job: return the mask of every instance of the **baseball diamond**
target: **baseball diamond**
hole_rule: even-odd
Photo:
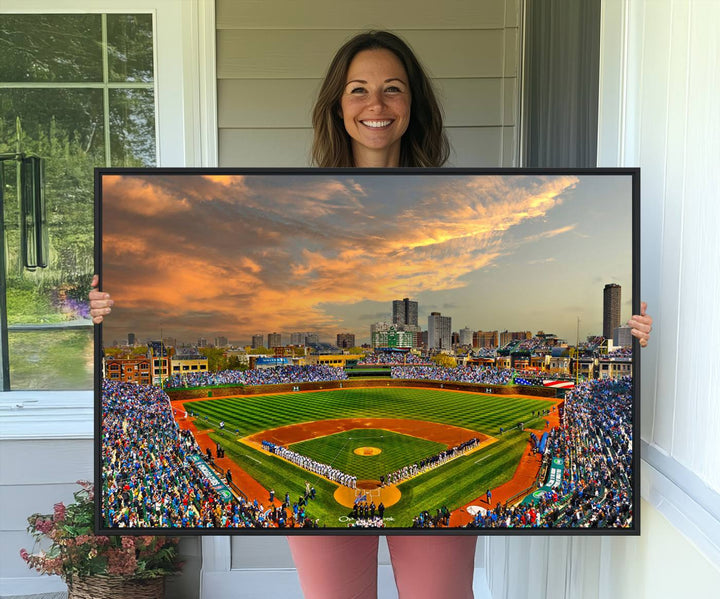
[[[316,496],[307,500],[307,514],[321,526],[346,528],[353,504],[360,499],[385,505],[385,527],[410,527],[419,512],[444,507],[459,514],[454,519],[465,520],[463,507],[484,497],[487,490],[510,482],[528,450],[528,431],[545,429],[547,417],[539,414],[553,410],[560,400],[541,397],[501,395],[433,388],[367,386],[326,390],[286,392],[172,401],[177,411],[187,412],[191,417],[178,421],[183,428],[195,429],[195,435],[220,446],[248,483],[245,487],[267,506],[271,488],[277,494],[274,501],[281,502],[286,493],[294,503],[312,486]],[[365,490],[344,485],[320,473],[318,463],[362,482]],[[295,457],[292,461],[267,450],[268,444],[290,450]],[[536,476],[541,461],[537,458],[534,468]]]

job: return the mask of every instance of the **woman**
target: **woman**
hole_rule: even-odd
[[[364,33],[354,37],[337,52],[324,79],[312,117],[315,134],[312,149],[313,162],[320,167],[438,167],[445,163],[449,154],[449,146],[442,128],[442,116],[429,79],[409,47],[396,35],[383,31]],[[390,536],[388,543],[400,599],[468,599],[473,597],[472,587],[476,536]],[[378,536],[294,536],[288,538],[305,596],[309,599],[369,599],[377,596],[377,562]],[[90,295],[92,320],[98,324],[110,311],[113,302],[108,294],[93,290]],[[646,346],[652,322],[642,303],[642,315],[632,317],[629,323],[641,345]]]

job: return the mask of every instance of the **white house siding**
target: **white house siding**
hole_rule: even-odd
[[[379,0],[363,2],[319,0],[311,3],[220,0],[217,4],[217,73],[219,166],[308,166],[311,138],[310,114],[320,83],[335,50],[356,33],[370,29],[392,29],[408,41],[433,77],[443,104],[447,131],[452,147],[451,166],[515,166],[518,140],[518,86],[520,66],[520,29],[519,0],[450,1],[445,3],[405,0],[390,3]]]

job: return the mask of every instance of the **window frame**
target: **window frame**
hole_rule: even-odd
[[[100,0],[86,1],[87,7],[79,8],[76,0],[25,0],[21,5],[0,0],[0,14],[116,14],[141,13],[153,15],[157,156],[157,165],[161,167],[178,166],[217,166],[217,128],[215,54],[215,13],[214,2],[207,0],[149,0],[145,2]],[[182,62],[180,78],[176,75],[178,59]]]
[[[217,166],[217,130],[215,44],[215,6],[213,0],[147,0],[143,1],[103,0],[86,1],[79,8],[77,0],[26,0],[22,4],[0,0],[0,14],[76,14],[99,13],[114,14],[145,13],[153,16],[155,114],[157,166]],[[40,438],[93,438],[93,408],[94,394],[92,390],[68,392],[64,391],[23,390],[0,392],[0,405],[4,408],[0,413],[0,438],[38,438],[37,422],[22,416],[22,408],[30,400],[49,413],[60,412],[71,416],[70,420],[57,419],[52,427],[42,430]],[[49,414],[49,421],[56,420]]]

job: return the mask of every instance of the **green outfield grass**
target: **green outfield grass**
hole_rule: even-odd
[[[543,428],[543,420],[531,417],[531,412],[553,405],[550,400],[505,395],[499,396],[436,389],[375,387],[275,394],[260,396],[245,396],[184,403],[186,411],[202,416],[207,415],[212,422],[224,420],[227,428],[239,431],[241,436],[294,423],[337,418],[361,418],[366,417],[412,418],[469,428],[490,435],[498,435],[500,427],[508,429],[521,421],[527,426]]]
[[[410,526],[414,515],[425,509],[433,511],[443,505],[453,510],[511,479],[527,442],[528,433],[510,429],[521,420],[529,428],[544,428],[544,419],[531,416],[532,411],[550,407],[552,401],[524,397],[496,396],[436,389],[392,388],[381,387],[238,397],[185,403],[185,409],[195,414],[198,424],[225,422],[225,430],[211,433],[211,438],[225,446],[227,454],[266,488],[273,488],[279,498],[289,491],[293,502],[303,492],[306,479],[316,487],[318,497],[308,506],[308,515],[329,527],[345,527],[339,519],[350,511],[333,500],[335,484],[268,453],[247,446],[238,439],[260,431],[294,423],[336,418],[376,417],[418,419],[469,428],[497,438],[496,442],[481,450],[454,460],[436,469],[400,484],[401,500],[385,512],[394,519],[387,526]],[[331,463],[321,458],[322,452],[333,452],[335,439],[325,444],[321,440],[336,437],[342,446],[344,435],[373,432],[356,430],[295,444],[294,449],[307,456],[310,451],[320,451],[316,460]],[[354,455],[348,444],[348,451],[334,460],[349,459]],[[379,474],[358,474],[359,478],[379,479]],[[399,444],[387,454],[404,451]],[[356,456],[361,463],[372,457]],[[296,448],[308,443],[310,450]],[[500,426],[507,432],[499,436]]]
[[[366,479],[379,480],[381,475],[386,475],[402,467],[419,461],[424,458],[434,455],[447,448],[443,444],[385,430],[373,429],[357,429],[292,444],[288,447],[293,450],[319,462],[329,464],[348,474],[357,476],[359,480]],[[380,449],[381,453],[370,456],[356,455],[353,450],[365,446],[371,446]]]

